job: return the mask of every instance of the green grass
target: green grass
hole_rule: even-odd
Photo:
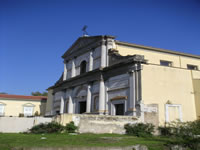
[[[126,135],[110,134],[87,134],[73,135],[69,135],[65,133],[61,134],[11,134],[0,133],[0,150],[11,150],[11,148],[18,147],[62,147],[71,146],[80,147],[78,146],[90,147],[115,146],[129,146],[139,144],[146,145],[149,149],[150,150],[163,150],[164,148],[164,144],[165,144],[171,140],[167,138],[156,137],[142,138],[140,138]],[[41,137],[45,137],[48,139],[41,139]]]

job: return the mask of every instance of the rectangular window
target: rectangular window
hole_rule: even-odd
[[[180,104],[165,104],[165,116],[166,122],[178,121],[178,120],[182,122],[183,121],[182,118],[182,108]]]
[[[193,65],[187,64],[187,69],[194,70],[198,70],[198,67],[195,65]]]
[[[172,62],[170,61],[160,60],[160,65],[165,66],[172,66]]]
[[[24,116],[33,116],[33,107],[24,107]]]
[[[4,116],[4,110],[5,106],[4,105],[0,105],[0,116]]]

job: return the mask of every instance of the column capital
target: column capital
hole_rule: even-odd
[[[99,43],[102,45],[106,45],[107,43],[108,42],[104,39],[101,39],[103,40]]]
[[[128,72],[132,73],[138,71],[142,70],[143,69],[140,63],[136,63],[130,67]]]
[[[99,80],[100,81],[104,81],[104,78],[102,74],[101,73]]]
[[[132,74],[136,71],[131,69],[129,70],[128,71],[129,74]]]

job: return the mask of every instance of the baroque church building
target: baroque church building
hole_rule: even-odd
[[[54,85],[49,88],[49,96],[48,100],[50,104],[47,112],[52,115],[67,113],[72,114],[88,114],[111,115],[123,115],[140,117],[144,120],[149,120],[153,119],[160,124],[176,120],[185,121],[197,120],[200,115],[200,56],[173,51],[133,44],[119,41],[114,38],[116,37],[104,35],[106,36],[85,36],[78,38],[72,46],[66,51],[62,57],[64,61],[64,71],[61,77]]]

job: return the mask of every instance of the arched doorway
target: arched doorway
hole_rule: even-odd
[[[87,104],[86,100],[87,96],[87,88],[84,86],[80,86],[82,87],[79,87],[75,93],[76,101],[75,99],[76,103],[76,109],[75,107],[76,111],[75,112],[79,114],[82,114],[86,112],[86,108]]]

